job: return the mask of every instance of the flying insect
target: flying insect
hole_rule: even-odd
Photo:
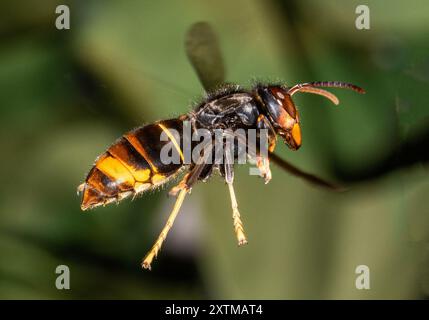
[[[191,132],[203,129],[210,133],[211,141],[215,141],[215,130],[221,130],[226,134],[241,129],[267,133],[268,154],[263,154],[259,145],[254,146],[257,152],[251,154],[261,175],[267,184],[271,180],[270,159],[278,164],[284,169],[312,183],[333,189],[338,189],[335,185],[310,174],[301,171],[274,154],[277,138],[280,137],[291,150],[296,150],[302,145],[300,118],[299,113],[292,99],[293,94],[302,92],[320,95],[338,105],[338,97],[322,88],[346,88],[364,94],[364,89],[352,84],[335,81],[325,81],[302,83],[289,87],[283,84],[256,84],[252,89],[246,89],[236,85],[224,84],[223,65],[215,34],[207,23],[197,23],[192,26],[187,35],[186,44],[187,53],[207,93],[205,99],[189,112],[176,118],[160,121],[137,128],[125,134],[109,147],[103,154],[98,157],[83,183],[77,188],[82,194],[81,210],[85,210],[119,201],[128,197],[134,197],[166,183],[182,174],[180,181],[169,193],[177,197],[174,207],[164,227],[155,243],[142,261],[142,267],[148,269],[161,248],[186,196],[198,181],[207,181],[216,171],[224,178],[230,193],[233,223],[238,245],[245,245],[247,241],[234,190],[234,163],[238,156],[236,147],[222,149],[222,162],[207,161],[207,154],[216,154],[215,144],[205,143],[198,154],[189,161],[185,161],[185,150],[184,124],[189,123]],[[162,160],[162,150],[168,144],[172,145],[179,161],[168,163]],[[195,148],[195,144],[191,142],[191,149]],[[220,143],[227,143],[223,138]],[[219,68],[213,69],[213,64]]]

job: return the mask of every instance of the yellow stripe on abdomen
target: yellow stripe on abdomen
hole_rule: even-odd
[[[170,140],[173,144],[179,154],[182,161],[183,162],[184,162],[184,158],[182,150],[180,147],[180,146],[173,134],[171,133],[169,129],[165,127],[162,123],[159,123],[158,125],[166,134]]]
[[[112,156],[106,153],[102,158],[98,160],[95,167],[106,175],[112,180],[119,185],[123,183],[133,186],[135,182],[134,178],[128,169],[118,160]]]
[[[120,140],[109,148],[108,151],[111,154],[123,164],[130,172],[133,176],[136,181],[144,183],[150,180],[151,172],[151,168],[146,160],[133,146],[127,139],[121,138]]]

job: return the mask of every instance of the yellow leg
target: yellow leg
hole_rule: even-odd
[[[188,190],[184,188],[180,190],[180,191],[172,211],[166,223],[154,245],[152,247],[143,260],[142,267],[146,269],[151,269],[151,264],[153,260],[157,255],[168,233],[171,228],[183,202],[185,197]]]
[[[190,173],[187,173],[179,183],[179,184],[173,187],[169,192],[169,196],[177,196],[178,193],[183,189],[189,189],[187,182],[190,176]]]
[[[261,175],[264,179],[266,184],[271,180],[272,176],[268,157],[262,157],[261,155],[257,155],[256,160],[256,164],[261,174]]]
[[[261,150],[258,151],[256,157],[256,163],[261,175],[264,179],[266,184],[271,180],[272,176],[269,163],[268,153],[273,153],[276,146],[276,141],[277,137],[274,129],[268,120],[262,114],[258,118],[258,127],[270,130],[268,137],[268,149],[266,154],[261,154]]]
[[[231,203],[233,211],[233,224],[239,247],[240,246],[248,243],[245,235],[244,233],[244,229],[243,224],[241,220],[237,202],[234,190],[233,185],[232,183],[227,183],[228,185],[231,199]]]

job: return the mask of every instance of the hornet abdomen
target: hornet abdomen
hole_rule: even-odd
[[[81,208],[85,210],[116,201],[122,200],[126,197],[135,195],[162,184],[179,171],[183,164],[183,154],[181,150],[181,139],[183,120],[179,119],[164,120],[138,128],[124,135],[111,146],[96,161],[86,178],[84,183],[79,186],[78,191],[83,192]],[[167,143],[171,143],[181,157],[179,162],[166,164],[161,161],[161,150]],[[172,134],[172,128],[180,133],[180,137]],[[160,138],[164,132],[164,139]]]

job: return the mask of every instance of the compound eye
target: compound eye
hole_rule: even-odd
[[[268,90],[270,90],[272,95],[276,100],[281,107],[286,110],[289,115],[294,119],[296,119],[296,109],[294,104],[289,94],[283,89],[279,87],[273,87]]]

